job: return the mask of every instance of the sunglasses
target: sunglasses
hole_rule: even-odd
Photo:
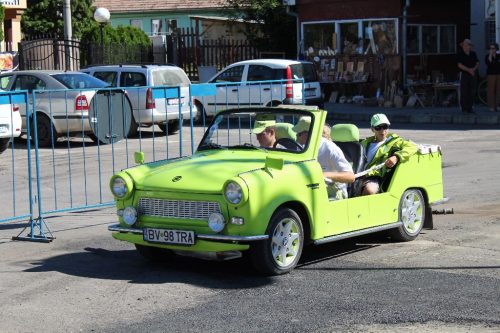
[[[389,127],[389,125],[387,124],[382,124],[377,126],[376,126],[373,128],[377,131],[383,130],[387,130]]]

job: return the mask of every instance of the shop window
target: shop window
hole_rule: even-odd
[[[390,55],[397,54],[397,37],[395,20],[378,20],[374,21],[367,21],[363,22],[364,40],[363,44],[365,52],[372,54],[383,54]]]
[[[409,54],[416,54],[420,53],[420,31],[419,26],[408,26],[407,31],[407,50]]]
[[[456,48],[456,44],[455,39],[456,41],[455,32],[455,27],[453,26],[440,26],[440,42],[439,44],[440,48],[439,53],[455,53],[456,51],[455,46]]]
[[[304,24],[304,46],[305,50],[310,50],[317,51],[321,49],[329,50],[327,49],[335,50],[337,46],[335,39],[335,25],[332,21],[332,23],[308,24]]]
[[[422,45],[423,53],[438,53],[438,27],[436,26],[423,26],[422,29]]]
[[[340,33],[342,42],[341,45],[341,49],[344,54],[353,54],[357,53],[359,44],[359,40],[358,23],[356,22],[350,22],[346,23],[340,23]]]

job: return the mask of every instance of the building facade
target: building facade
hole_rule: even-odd
[[[22,37],[21,32],[21,18],[23,14],[27,7],[27,0],[0,0],[4,7],[5,11],[5,15],[3,24],[4,40],[0,44],[1,51],[17,51],[18,47],[18,43],[20,42]]]

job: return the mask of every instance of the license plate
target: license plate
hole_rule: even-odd
[[[309,97],[317,95],[316,94],[316,90],[314,89],[312,90],[305,90],[305,97]]]
[[[143,231],[143,238],[145,241],[159,243],[170,244],[193,245],[195,244],[195,235],[193,231],[177,230],[164,229],[148,228],[144,228]]]
[[[182,99],[180,101],[179,98],[170,98],[172,99],[168,99],[167,102],[168,105],[179,105],[179,102],[183,104],[184,102],[184,98],[180,98]]]

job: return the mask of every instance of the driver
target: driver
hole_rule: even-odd
[[[273,148],[275,144],[276,140],[276,124],[275,120],[256,120],[252,131],[256,136],[256,138],[262,148]]]
[[[348,197],[347,192],[347,183],[354,183],[355,177],[352,167],[345,157],[341,149],[333,142],[323,137],[321,139],[318,154],[318,161],[322,168],[324,177],[329,179],[333,182],[327,185],[327,189],[329,198],[338,199],[344,199]],[[309,130],[311,122],[311,117],[301,117],[293,129],[297,134],[297,141],[303,146],[307,143],[309,135]]]

